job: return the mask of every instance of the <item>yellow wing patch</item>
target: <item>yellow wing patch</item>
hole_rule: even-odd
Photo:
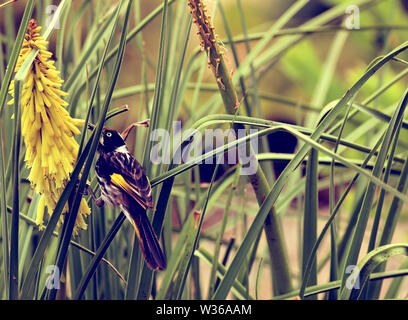
[[[110,177],[112,183],[123,190],[129,195],[133,197],[138,203],[144,207],[147,207],[138,191],[127,182],[122,175],[115,173],[113,173]]]

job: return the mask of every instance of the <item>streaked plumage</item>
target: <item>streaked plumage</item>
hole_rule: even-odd
[[[152,270],[164,270],[166,267],[166,260],[155,233],[146,214],[146,210],[153,207],[153,203],[150,182],[139,162],[129,152],[124,140],[118,132],[112,129],[104,128],[98,148],[99,156],[95,168],[97,178],[101,191],[101,197],[96,201],[97,205],[102,205],[106,203],[112,206],[120,207],[128,219],[134,227],[140,246],[142,252],[146,262]]]

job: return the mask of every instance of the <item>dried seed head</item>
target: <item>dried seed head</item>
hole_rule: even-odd
[[[200,38],[200,44],[203,50],[207,53],[208,57],[208,64],[210,68],[214,73],[217,79],[217,81],[222,88],[225,88],[221,74],[219,74],[219,67],[221,62],[221,58],[225,51],[219,49],[218,46],[217,36],[214,31],[215,30],[211,23],[211,16],[207,14],[207,9],[205,5],[201,0],[188,0],[188,6],[190,7],[190,11],[192,15],[192,22],[196,25],[198,29],[197,34]]]

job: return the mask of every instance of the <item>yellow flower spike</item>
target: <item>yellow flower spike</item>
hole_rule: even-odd
[[[31,96],[28,102],[28,114],[31,126],[35,120],[35,113],[34,102],[34,98],[32,97]]]
[[[44,90],[50,100],[54,100],[56,104],[63,105],[61,106],[66,106],[69,104],[63,100],[55,93],[54,92],[51,87],[47,86],[43,88],[45,89]]]
[[[40,113],[35,110],[35,119],[33,124],[36,130],[40,130],[42,125],[41,122],[41,118]]]
[[[39,35],[40,27],[33,18],[29,23],[21,51],[15,69],[15,73],[19,70],[27,57],[34,48],[38,48],[38,52],[23,84],[21,96],[22,120],[22,134],[26,148],[25,161],[30,171],[28,178],[35,192],[41,195],[37,210],[36,222],[42,230],[45,209],[48,208],[48,214],[52,213],[68,181],[74,167],[79,147],[73,135],[81,132],[78,127],[83,126],[84,122],[78,119],[72,119],[65,107],[69,104],[60,97],[69,95],[61,89],[63,81],[59,76],[60,72],[55,68],[54,61],[50,60],[52,53],[47,50],[48,42]],[[88,228],[84,219],[90,214],[90,209],[86,201],[82,198],[73,234],[78,234],[78,230]],[[58,223],[60,227],[69,209],[68,204],[66,204]],[[9,86],[9,92],[13,97],[7,104],[14,104],[14,81]]]
[[[54,128],[55,127],[58,127],[62,132],[66,132],[68,135],[68,130],[64,121],[64,118],[59,115],[57,110],[55,109],[57,108],[50,108],[50,117],[53,121],[52,120]]]
[[[44,88],[39,78],[38,77],[35,81],[36,86],[40,92],[43,92],[44,90]]]
[[[42,168],[47,169],[48,169],[48,155],[49,153],[47,143],[43,142],[42,146],[41,147],[41,157],[42,161],[41,164]],[[48,173],[48,170],[44,170],[45,172],[43,173]]]
[[[42,99],[43,95],[39,90],[33,90],[33,95],[35,99],[36,105],[36,110],[39,110],[36,112],[41,112],[42,114],[44,105],[43,98]]]
[[[28,90],[32,90],[34,79],[33,75],[30,72],[27,76],[27,78],[25,80],[23,88]]]
[[[66,96],[69,94],[65,92],[56,88],[52,88],[51,86],[51,91],[52,89],[54,93],[61,96]]]
[[[45,199],[43,195],[40,198],[39,203],[37,209],[36,224],[39,225],[39,229],[41,230],[44,228],[43,223],[43,219],[45,208]]]
[[[74,134],[80,134],[81,132],[80,130],[76,128],[74,124],[73,124],[69,121],[67,121],[66,124],[69,128]]]
[[[59,72],[52,69],[48,69],[44,71],[46,72],[45,73],[49,76],[50,79],[54,78],[58,78],[59,76]]]
[[[85,120],[81,119],[71,118],[71,122],[76,126],[83,127],[85,124]]]
[[[54,132],[55,138],[54,142],[57,146],[58,148],[59,146],[60,149],[61,145],[58,145],[59,138],[60,138],[62,134],[60,128],[56,122],[52,121],[50,123],[52,127],[52,129]]]
[[[49,108],[52,107],[52,104],[50,100],[49,100],[45,94],[42,95],[42,96],[44,104]]]
[[[24,108],[27,104],[31,97],[31,95],[27,93],[30,91],[26,90],[28,91],[23,92],[21,98],[21,106]]]

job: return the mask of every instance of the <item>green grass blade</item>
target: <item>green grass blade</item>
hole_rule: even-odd
[[[106,117],[111,98],[113,92],[118,78],[121,65],[122,65],[126,41],[126,36],[131,8],[133,1],[129,0],[126,12],[125,18],[121,35],[118,53],[113,70],[113,73],[111,77],[104,103],[92,141],[89,155],[86,160],[79,185],[71,208],[70,209],[66,229],[61,238],[61,244],[58,249],[56,261],[56,265],[61,271],[65,262],[67,251],[71,238],[82,196],[83,191],[87,182],[87,177],[89,173],[97,147],[99,143],[99,137],[102,131],[104,122]],[[56,296],[57,290],[51,290],[49,297],[52,301]],[[119,13],[121,7],[123,3],[123,0],[119,5],[117,13]],[[115,21],[115,25],[117,22],[117,15]]]
[[[46,250],[51,241],[54,230],[56,227],[63,209],[75,186],[78,178],[90,149],[93,135],[86,145],[82,154],[78,160],[74,169],[71,175],[71,179],[67,184],[57,203],[49,221],[45,229],[42,234],[27,271],[21,290],[21,298],[25,300],[32,299],[34,296],[34,289],[38,267],[44,256]]]
[[[162,98],[162,87],[164,79],[163,70],[163,62],[165,58],[166,22],[167,13],[168,7],[168,2],[169,1],[165,0],[164,3],[162,18],[160,35],[159,46],[159,55],[156,72],[155,83],[155,87],[153,101],[153,107],[147,136],[150,137],[153,130],[158,128],[159,119],[158,115],[160,110]],[[152,142],[150,138],[146,144],[143,162],[144,167],[148,166],[150,162],[150,153]]]
[[[155,82],[155,88],[152,107],[151,120],[147,136],[150,137],[154,129],[159,128],[160,118],[159,119],[160,111],[162,107],[164,87],[163,85],[165,80],[164,69],[163,63],[165,58],[166,31],[169,1],[165,0],[163,4],[163,9],[160,34],[158,59]],[[152,287],[153,273],[144,263],[141,278],[141,279],[137,294],[137,299],[149,299]],[[148,139],[146,142],[143,159],[143,166],[149,176],[152,172],[150,157],[150,152],[152,144],[152,139]],[[161,233],[161,226],[158,230],[156,229],[158,225],[157,221],[158,216],[156,212],[153,222],[153,227],[157,235]],[[163,209],[167,208],[167,202],[163,207]],[[164,215],[159,219],[163,222]]]
[[[126,44],[130,41],[157,16],[163,11],[164,4],[161,4],[147,16],[133,29],[129,31],[126,40]],[[117,44],[107,55],[105,63],[106,64],[118,53],[119,47]],[[80,94],[86,87],[86,81],[84,80],[78,86],[77,94]],[[94,78],[97,73],[97,67],[89,73],[89,81]],[[170,6],[176,0],[169,0],[168,3]]]
[[[185,245],[187,237],[193,223],[193,215],[190,215],[187,220],[184,224],[179,236],[178,240],[172,252],[173,252],[168,262],[167,269],[164,271],[163,280],[157,295],[157,300],[162,300],[166,299],[170,294],[170,290],[172,287],[172,281],[179,265],[182,257],[185,251]]]
[[[73,52],[74,50],[74,35],[75,31],[79,28],[78,23],[83,16],[86,11],[87,7],[92,3],[86,0],[83,0],[82,5],[78,8],[74,17],[70,17],[70,21],[67,32],[66,31],[66,36],[64,40],[65,43],[62,54],[63,54],[62,61],[63,61],[62,68],[57,70],[60,70],[63,76],[62,78],[66,78],[68,63],[73,61],[77,55]]]
[[[305,296],[313,295],[339,289],[341,285],[340,280],[334,281],[323,284],[321,284],[307,288],[307,291],[305,292]],[[385,272],[377,273],[373,273],[369,275],[369,281],[377,281],[390,278],[401,277],[408,275],[408,269],[402,269],[400,270],[394,270]],[[286,294],[277,296],[272,298],[272,300],[281,300],[295,298],[299,295],[299,290],[295,290]]]
[[[304,207],[303,230],[302,271],[303,277],[309,278],[308,284],[313,285],[317,284],[317,267],[316,258],[311,262],[312,266],[307,275],[305,274],[307,262],[317,237],[317,224],[318,202],[318,190],[317,186],[318,182],[318,152],[315,150],[311,150],[309,154],[306,169],[305,196]]]
[[[115,221],[110,230],[103,240],[101,244],[96,252],[82,278],[73,296],[74,300],[80,300],[89,282],[94,274],[106,251],[116,235],[126,218],[122,211]]]
[[[372,251],[375,247],[379,227],[381,214],[382,212],[386,194],[384,190],[381,190],[377,203],[376,213],[374,218],[373,225],[371,228],[371,232],[367,252]],[[392,138],[391,150],[389,154],[388,159],[383,178],[383,181],[387,184],[390,177],[390,174],[393,161],[392,160],[394,156],[398,142],[401,128],[402,118],[400,118],[398,122],[396,130]]]
[[[24,223],[22,224],[20,221],[19,234],[19,257],[20,255],[19,264],[19,279],[22,279],[22,276],[26,262],[30,259],[31,255],[31,251],[33,239],[32,235],[34,228],[38,226],[36,224]],[[35,221],[34,219],[37,209],[39,199],[39,195],[33,195],[32,199],[28,208],[27,217],[31,217]],[[25,220],[20,211],[19,216],[21,221]],[[27,196],[22,195],[19,197],[23,197],[24,200],[27,199]],[[20,210],[22,210],[25,206],[20,204]]]
[[[64,33],[65,35],[66,26],[72,3],[71,1],[67,1],[69,2],[64,6],[63,10],[60,14],[59,26],[60,30],[60,34],[57,39],[56,50],[56,60],[57,60],[56,64],[57,70],[63,70],[63,63],[64,61],[63,56],[65,40]],[[64,75],[63,73],[63,78],[65,78]]]
[[[68,78],[65,82],[64,87],[66,91],[70,91],[73,86],[75,82],[80,80],[80,73],[83,69],[86,62],[99,47],[103,42],[101,41],[105,38],[104,36],[108,31],[114,28],[115,18],[115,12],[117,12],[117,9],[110,13],[105,22],[98,30],[97,34],[95,35],[94,40],[88,47],[87,50],[82,50],[82,55],[77,65]]]
[[[312,138],[313,134],[309,137],[292,128],[294,127],[283,124],[282,125],[256,132],[244,137],[231,142],[208,152],[191,160],[190,163],[183,164],[163,174],[158,178],[151,181],[152,186],[159,184],[169,178],[177,175],[201,163],[207,159],[223,152],[241,143],[246,142],[256,137],[261,137],[267,134],[279,131],[285,131],[290,133],[303,141],[307,142],[303,148],[307,149],[312,147],[340,162],[347,167],[352,169],[367,178],[372,182],[404,201],[408,201],[408,197],[389,185],[384,183],[382,180],[374,176],[362,169],[360,167],[317,143]],[[288,165],[290,169],[284,169],[289,171],[293,168],[295,168],[303,161],[304,157],[299,157],[299,151]],[[282,188],[284,183],[281,181],[275,188]]]
[[[12,45],[15,38],[16,38],[15,33],[15,29],[13,28],[7,28],[6,31],[6,52],[7,56],[11,56],[12,52],[13,45]],[[8,26],[13,26],[15,23],[14,15],[13,14],[13,10],[10,4],[4,9],[6,14],[5,17],[5,24]]]
[[[374,184],[384,189],[400,199],[404,201],[408,201],[408,197],[393,187],[385,183],[380,179],[345,159],[345,158],[337,154],[317,143],[313,140],[294,130],[288,127],[283,126],[284,130],[288,131],[294,135],[298,138],[304,141],[310,146],[326,154],[343,163],[346,167],[350,168],[364,176],[370,180]]]
[[[179,274],[183,279],[181,283],[179,288],[177,287],[178,281],[176,281],[176,290],[178,290],[177,299],[181,299],[182,291],[183,293],[185,283],[194,252],[198,245],[200,235],[205,214],[207,212],[208,202],[210,198],[214,183],[215,179],[219,166],[219,162],[217,157],[216,164],[207,193],[204,204],[202,208],[201,212],[199,212],[199,217],[198,224],[195,224],[190,237],[187,238],[186,247],[186,260],[182,262],[182,266],[184,266],[183,270]]]
[[[19,227],[19,202],[20,180],[20,170],[19,166],[21,139],[21,111],[20,107],[22,83],[21,81],[15,81],[14,92],[15,97],[14,102],[15,128],[14,132],[12,169],[13,185],[13,199],[10,236],[10,256],[9,261],[10,265],[9,270],[9,298],[12,300],[18,299],[19,277],[19,243],[18,239]]]
[[[380,179],[372,176],[368,173],[360,168],[350,163],[342,157],[332,152],[331,151],[315,142],[312,138],[316,133],[317,131],[309,138],[287,126],[281,126],[285,130],[293,134],[298,138],[306,142],[307,142],[288,165],[279,177],[272,190],[265,200],[253,222],[236,254],[232,263],[218,289],[212,299],[224,299],[228,292],[233,280],[237,274],[240,266],[243,262],[245,258],[245,254],[252,244],[260,230],[262,226],[263,221],[266,217],[267,211],[270,206],[275,203],[287,177],[285,173],[289,173],[293,167],[297,167],[297,166],[306,154],[301,152],[303,150],[307,151],[310,146],[342,162],[347,166],[351,168],[370,179],[374,183],[391,192],[405,201],[408,201],[408,197],[404,195],[388,185],[384,184]],[[269,128],[259,132],[259,135],[271,132]],[[326,116],[319,125],[318,129],[324,123],[328,116]]]
[[[268,44],[275,35],[283,26],[289,22],[291,18],[303,8],[310,0],[298,0],[287,10],[285,12],[272,26],[265,34],[264,32],[263,38],[259,41],[239,67],[236,72],[237,75],[242,76],[242,70],[246,70],[244,69],[249,67],[248,66],[262,51]]]
[[[142,256],[140,249],[137,242],[136,234],[133,237],[133,247],[131,252],[129,265],[128,268],[128,275],[124,298],[126,300],[130,300],[134,299],[136,295],[138,282],[140,281],[140,268]],[[142,80],[144,84],[147,84],[146,63],[146,56],[145,51],[143,47],[143,38],[141,33],[139,33],[136,39],[136,43],[138,47],[140,54],[142,58]],[[143,97],[145,98],[144,104],[146,112],[146,116],[150,119],[149,100],[147,89],[145,91],[145,95],[140,99],[142,105]],[[135,15],[135,20],[136,24],[140,24],[140,1],[136,1],[134,9]],[[143,138],[141,135],[137,135],[137,139],[135,143],[135,149],[142,144]],[[141,106],[139,115],[143,113],[143,108]],[[115,93],[112,99],[114,99]]]
[[[255,69],[258,69],[264,65],[275,59],[285,51],[304,38],[305,34],[299,34],[286,37],[263,52],[256,59],[249,57],[242,63],[240,68],[235,72],[236,76],[240,75],[247,76],[251,70],[245,65],[252,61]],[[368,4],[372,3],[372,0],[357,0],[352,1],[345,1],[338,5],[333,7],[329,10],[325,11],[319,15],[307,21],[307,22],[300,26],[300,28],[308,28],[321,26],[339,17],[343,17],[347,7],[351,4],[358,6],[361,10]]]
[[[195,248],[195,242],[199,227],[197,224],[196,215],[197,213],[201,217],[203,213],[195,212],[193,218],[189,220],[188,231],[185,244],[183,248],[181,258],[178,264],[176,277],[173,281],[169,299],[181,300],[187,275],[191,264],[192,258]]]
[[[233,285],[232,287],[232,291],[239,299],[246,300],[254,300],[253,296],[247,294],[247,290],[242,283],[237,280],[235,280]],[[205,261],[208,265],[213,266],[214,257],[204,248],[198,248],[195,252],[194,254]],[[226,269],[221,263],[217,262],[216,267],[216,271],[219,277],[223,277],[226,271]]]
[[[400,213],[402,209],[402,203],[399,198],[393,197],[384,225],[384,227],[379,241],[379,245],[385,245],[390,243],[396,227]],[[407,158],[401,173],[397,188],[400,191],[405,194],[408,188],[408,158]],[[378,296],[381,288],[382,282],[376,283],[374,288],[370,288],[372,296]],[[375,272],[380,272],[385,270],[385,263],[376,268]]]
[[[111,33],[108,42],[105,47],[104,52],[99,65],[96,78],[90,100],[89,101],[88,111],[85,120],[85,122],[83,130],[81,137],[78,154],[80,155],[81,154],[87,130],[89,129],[87,127],[89,120],[93,108],[93,104],[95,97],[95,96],[98,91],[99,86],[100,88],[100,79],[108,50],[109,48],[109,44],[111,43],[115,28],[116,27],[117,15],[119,12],[119,7],[117,7],[116,16],[116,18],[112,21],[116,22],[112,25]]]
[[[38,53],[38,48],[33,48],[32,50],[22,64],[18,72],[16,73],[15,78],[24,81],[28,72],[28,71],[31,67],[34,60]],[[51,21],[46,30],[42,35],[45,40],[47,40],[51,34],[59,20],[59,16],[65,5],[67,1],[68,0],[62,0],[59,5]]]
[[[290,125],[285,123],[273,121],[251,117],[237,116],[234,123],[238,123],[258,127],[269,128],[274,127],[278,127],[282,125],[288,126],[304,134],[309,135],[313,134],[313,130],[299,126],[294,125]],[[208,116],[196,122],[193,127],[201,131],[204,127],[217,124],[224,123],[232,122],[234,116],[230,115],[226,115],[214,114],[215,115]],[[353,142],[350,140],[343,139],[339,140],[339,144],[352,149],[360,151],[366,153],[370,153],[371,149],[368,147]],[[338,139],[336,136],[323,133],[321,134],[320,139],[330,142],[336,143]],[[404,158],[397,156],[392,160],[399,163],[404,163]],[[375,153],[376,157],[379,153]]]
[[[307,276],[310,274],[310,270],[312,267],[313,257],[315,257],[317,250],[325,235],[328,229],[333,222],[335,217],[339,210],[341,206],[347,197],[353,186],[356,182],[360,175],[357,173],[350,182],[332,211],[330,216],[322,230],[312,249],[307,261],[306,266],[306,270],[305,272],[306,276],[303,280],[300,289],[299,295],[302,299],[306,291]],[[379,146],[382,140],[380,139],[365,160],[361,167],[364,168],[374,154],[374,152]]]
[[[311,105],[316,106],[319,110],[324,106],[326,98],[332,82],[337,64],[343,48],[348,36],[348,32],[338,32],[335,37],[330,48],[327,58],[323,66],[323,70],[319,78],[311,100]],[[313,124],[315,119],[314,120],[313,114],[309,114],[308,121],[309,124]],[[307,124],[306,127],[310,127]]]
[[[24,38],[27,29],[28,23],[31,17],[32,11],[36,0],[29,0],[26,5],[17,36],[14,40],[8,43],[14,43],[14,45],[10,56],[5,75],[5,77],[2,82],[0,90],[0,115],[3,115],[3,109],[8,90],[12,79],[12,74],[13,74]]]
[[[347,254],[345,266],[351,265],[355,265],[357,261],[364,235],[365,230],[367,225],[368,219],[376,189],[376,185],[374,183],[370,182],[367,188],[362,206],[354,233],[352,238],[352,242]],[[396,130],[399,121],[403,116],[408,100],[408,91],[406,91],[388,127],[374,168],[371,176],[378,178],[381,173],[390,147],[391,142]],[[346,278],[343,269],[342,284],[344,285]]]
[[[394,299],[398,298],[398,294],[400,290],[404,278],[400,277],[396,277],[391,283],[384,297],[384,299]],[[405,259],[402,263],[399,269],[401,270],[406,269],[408,268],[408,259]]]
[[[219,254],[221,245],[221,241],[225,231],[226,226],[232,200],[236,189],[238,185],[240,174],[240,165],[238,165],[236,171],[234,175],[235,176],[231,186],[231,189],[228,196],[224,212],[220,230],[215,244],[214,254],[212,262],[212,266],[210,276],[209,288],[208,295],[209,300],[214,293],[216,279],[216,275],[218,267]]]
[[[391,244],[379,247],[366,255],[357,265],[349,275],[346,280],[347,280],[341,287],[340,299],[345,300],[349,299],[351,300],[358,299],[369,279],[370,275],[377,266],[391,257],[395,255],[403,254],[408,255],[408,244]]]
[[[184,64],[185,56],[187,48],[190,33],[192,22],[191,16],[188,16],[187,27],[184,36],[182,47],[182,51],[180,54],[180,56],[176,71],[172,76],[172,77],[176,76],[172,80],[174,83],[171,94],[170,101],[169,109],[169,113],[167,117],[167,121],[166,128],[170,129],[172,124],[171,124],[176,114],[177,100],[179,99],[179,95],[180,85],[182,73],[182,68]]]
[[[180,265],[182,266],[181,261],[186,253],[185,246],[190,231],[193,231],[193,236],[195,235],[194,228],[194,212],[198,211],[204,204],[205,198],[200,198],[197,202],[184,223],[176,245],[169,260],[167,268],[163,276],[163,282],[158,293],[157,298],[159,300],[165,299],[171,296],[173,287],[173,279]],[[208,207],[211,207],[212,203],[212,198],[216,198],[221,194],[225,192],[232,182],[231,177],[235,171],[231,170],[225,174],[225,179],[219,182],[217,180],[214,185],[211,199],[209,200]],[[164,182],[158,203],[160,205],[162,198],[163,200],[169,195],[164,196],[165,194],[164,190],[168,190],[165,192],[170,192],[175,177],[171,177]],[[191,243],[194,239],[192,237]]]
[[[5,176],[3,150],[3,142],[2,144],[3,138],[2,130],[0,127],[0,173],[1,195],[1,201],[0,206],[1,212],[2,230],[3,262],[3,272],[4,280],[5,296],[9,298],[9,288],[8,284],[9,274],[9,244],[8,221],[7,212],[6,189]]]

